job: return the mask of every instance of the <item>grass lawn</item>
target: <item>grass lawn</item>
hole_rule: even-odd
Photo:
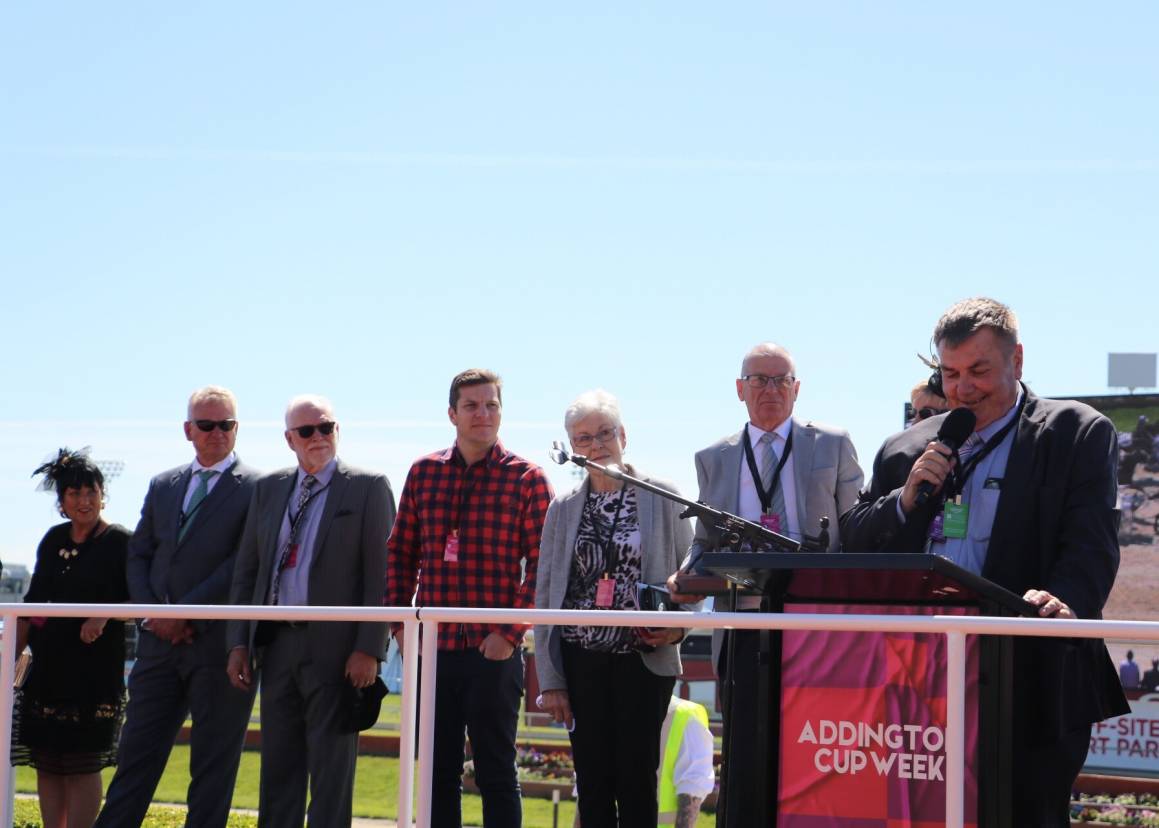
[[[391,757],[361,756],[358,761],[355,783],[354,812],[355,816],[397,819],[399,759]],[[185,745],[176,745],[154,798],[158,803],[184,803],[188,781],[189,748]],[[243,755],[232,805],[236,808],[256,809],[258,802],[259,753],[247,750]],[[527,828],[552,828],[552,804],[549,800],[525,798],[523,802],[524,814],[523,825]],[[464,824],[482,825],[482,804],[479,795],[463,794],[463,808]],[[16,775],[16,790],[20,793],[35,793],[35,771],[26,767],[18,767]],[[573,820],[574,803],[567,801],[560,804],[559,828],[570,828]],[[697,828],[710,828],[714,823],[712,815],[702,814]],[[106,769],[102,776],[106,787],[112,775],[112,769]]]

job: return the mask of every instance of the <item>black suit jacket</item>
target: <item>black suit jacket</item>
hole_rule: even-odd
[[[1045,589],[1067,603],[1079,618],[1098,619],[1111,589],[1119,563],[1116,469],[1118,456],[1115,430],[1108,419],[1082,403],[1040,399],[1024,387],[1026,402],[1011,446],[982,576],[1021,596],[1029,588]],[[1128,710],[1115,670],[1101,639],[1015,639],[1014,693],[1016,727],[1030,743],[1050,744],[1061,735]],[[897,502],[912,465],[936,435],[945,415],[927,420],[887,439],[875,458],[871,486],[839,521],[844,551],[923,552],[928,525],[939,505],[936,497],[924,508],[914,510],[903,524],[897,516]]]
[[[191,466],[187,464],[161,473],[151,480],[143,505],[140,520],[129,543],[127,565],[127,579],[131,602],[141,604],[226,604],[229,600],[229,591],[237,549],[258,472],[238,460],[218,481],[192,517],[187,533],[178,541],[181,510],[191,475]],[[199,663],[224,663],[224,621],[195,621],[193,646]],[[143,630],[137,652],[143,656],[164,654],[172,647],[168,643]]]

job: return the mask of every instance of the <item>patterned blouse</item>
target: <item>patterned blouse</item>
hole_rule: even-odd
[[[611,549],[616,561],[613,576],[615,583],[611,610],[638,610],[637,585],[642,579],[641,558],[641,541],[636,492],[634,487],[626,486],[619,490],[601,493],[589,490],[578,530],[563,609],[596,609],[596,586],[606,571],[605,547]],[[638,652],[642,649],[640,640],[630,627],[562,627],[561,632],[562,639],[590,650],[622,654]],[[614,534],[610,548],[607,541],[614,522]]]

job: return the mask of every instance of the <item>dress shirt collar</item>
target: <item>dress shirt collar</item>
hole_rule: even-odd
[[[980,438],[985,442],[1000,431],[1004,426],[1010,422],[1018,410],[1024,396],[1024,392],[1020,384],[1019,392],[1013,405],[1002,417],[977,432]]]
[[[782,444],[786,442],[791,431],[792,425],[792,418],[788,417],[782,423],[772,430],[773,434],[780,438]],[[749,421],[747,427],[751,443],[755,447],[766,432]]]
[[[319,488],[324,487],[329,485],[336,470],[337,458],[332,458],[323,468],[313,475],[317,480]],[[296,482],[296,486],[300,487],[307,474],[299,465],[297,471]]]
[[[200,471],[205,470],[211,470],[219,473],[223,473],[232,467],[237,461],[236,452],[231,452],[227,457],[212,466],[207,467],[202,465],[196,457],[194,459],[191,465],[192,472],[195,474]]]

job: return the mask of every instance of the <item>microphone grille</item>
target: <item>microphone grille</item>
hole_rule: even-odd
[[[948,445],[952,442],[955,448],[963,444],[974,430],[976,422],[976,417],[973,411],[967,408],[961,407],[951,411],[941,425],[938,432],[938,440]]]

